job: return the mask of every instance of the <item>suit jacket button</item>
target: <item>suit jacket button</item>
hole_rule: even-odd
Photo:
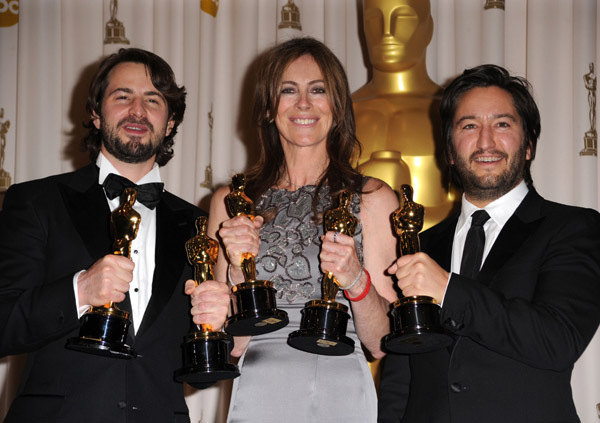
[[[119,401],[117,404],[118,408],[121,409],[125,409],[127,405],[125,401]]]
[[[461,385],[458,383],[452,383],[450,386],[451,390],[456,393],[461,393],[463,389]]]

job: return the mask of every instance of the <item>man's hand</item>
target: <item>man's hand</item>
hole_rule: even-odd
[[[216,330],[222,327],[228,315],[230,302],[230,290],[226,283],[210,280],[204,281],[197,286],[194,280],[187,280],[185,286],[185,293],[191,296],[191,313],[195,324],[209,324]]]
[[[395,263],[386,270],[391,274],[395,273],[398,280],[397,284],[404,296],[428,296],[433,298],[440,304],[445,294],[448,279],[450,275],[425,253],[420,252],[415,254],[403,256],[397,259]]]
[[[79,275],[77,282],[79,304],[83,305],[100,306],[111,302],[118,303],[124,300],[126,294],[129,290],[129,285],[133,278],[133,273],[134,265],[133,261],[126,257],[118,255],[109,254],[100,259],[84,272]]]

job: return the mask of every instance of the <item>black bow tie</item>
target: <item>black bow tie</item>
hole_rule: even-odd
[[[128,179],[112,173],[105,178],[103,184],[107,197],[111,200],[121,195],[125,188],[134,188],[137,193],[137,201],[144,205],[150,209],[154,209],[159,202],[164,185],[163,183],[150,183],[137,185]]]

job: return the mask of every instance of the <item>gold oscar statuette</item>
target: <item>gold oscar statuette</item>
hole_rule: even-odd
[[[245,281],[232,287],[233,299],[232,303],[233,315],[226,321],[225,328],[226,332],[235,336],[244,336],[264,334],[280,329],[290,323],[286,312],[276,308],[276,291],[271,281],[261,280],[256,280],[256,266],[254,254],[248,253],[243,253],[240,265],[244,276]],[[225,199],[227,211],[231,217],[244,216],[254,221],[255,216],[254,202],[245,194],[245,174],[235,174],[232,179],[232,189]]]
[[[194,327],[186,336],[182,345],[184,366],[175,372],[175,379],[180,382],[187,382],[195,385],[202,384],[211,384],[220,380],[232,379],[238,377],[240,373],[236,365],[229,362],[232,341],[232,337],[223,331],[216,331],[208,324],[201,324]],[[197,234],[186,242],[186,250],[189,263],[194,267],[194,279],[197,285],[209,280],[214,280],[213,266],[216,262],[218,253],[218,242],[207,235],[207,217],[201,216],[196,219],[196,230]]]
[[[81,318],[80,337],[68,339],[67,348],[75,350],[94,354],[120,358],[132,358],[136,356],[132,348],[125,343],[128,331],[131,324],[129,312],[119,309],[116,304],[111,302],[101,306],[92,306]],[[110,222],[110,227],[113,243],[112,254],[130,257],[131,249],[131,244],[137,235],[141,221],[141,216],[133,207],[138,193],[132,188],[126,188],[121,196],[121,204],[111,213]]]
[[[335,301],[339,288],[339,283],[332,272],[326,272],[322,280],[322,299],[307,302],[301,312],[302,316],[300,324],[300,329],[291,333],[288,338],[288,344],[297,349],[316,354],[338,356],[351,354],[354,350],[354,341],[346,335],[347,323],[349,318],[348,307]],[[342,191],[339,195],[339,206],[329,210],[324,214],[323,220],[325,232],[332,231],[350,236],[354,235],[359,222],[357,218],[351,213],[350,209],[352,194],[347,191]]]
[[[588,92],[588,99],[589,115],[590,129],[584,133],[584,149],[580,151],[579,156],[597,156],[597,145],[598,137],[596,129],[596,100],[597,78],[594,68],[594,64],[593,62],[589,64],[589,72],[583,76],[585,87]]]
[[[426,296],[412,296],[401,298],[394,303],[391,313],[392,317],[392,332],[384,337],[385,348],[393,352],[407,354],[429,352],[450,345],[452,338],[444,332],[439,320],[439,306],[433,298]],[[424,217],[424,206],[413,201],[413,188],[408,184],[401,186],[403,205],[392,214],[393,227],[398,237],[401,255],[414,254],[420,251],[420,244],[418,234],[423,227]]]
[[[118,0],[111,0],[110,4],[110,8],[111,16],[110,20],[106,22],[105,27],[105,33],[104,44],[130,44],[130,41],[126,38],[125,33],[125,28],[123,23],[117,19],[116,15],[118,10]]]
[[[429,0],[363,0],[363,26],[369,62],[372,67],[369,81],[353,93],[352,97],[356,120],[356,135],[364,147],[359,162],[361,173],[385,180],[399,195],[401,184],[412,184],[415,191],[415,200],[422,204],[426,210],[424,229],[431,227],[448,216],[456,205],[456,192],[449,189],[447,178],[447,170],[440,167],[443,142],[439,136],[441,121],[439,114],[439,106],[443,89],[429,77],[426,64],[427,48],[432,39],[434,24]]]
[[[288,3],[282,7],[281,12],[281,21],[278,27],[280,29],[289,28],[301,31],[302,27],[300,21],[300,14],[299,9],[292,0],[288,0]]]

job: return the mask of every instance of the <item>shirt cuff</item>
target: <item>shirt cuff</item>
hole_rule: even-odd
[[[444,294],[440,303],[440,308],[444,307],[443,306],[444,301],[446,293],[448,289],[449,284],[453,273],[451,272],[450,271],[446,286],[444,293]]]
[[[78,288],[77,284],[78,278],[85,270],[82,270],[78,272],[73,276],[73,287],[75,299],[77,314],[78,312],[78,318],[81,318],[90,307],[90,305],[80,305],[79,303],[78,292]]]

